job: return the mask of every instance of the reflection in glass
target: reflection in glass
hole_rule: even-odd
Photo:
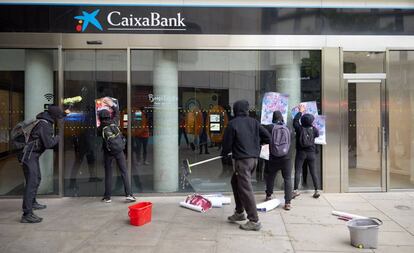
[[[104,175],[102,141],[102,137],[97,134],[95,106],[95,99],[101,98],[106,96],[118,99],[120,111],[126,113],[127,96],[126,83],[126,52],[119,50],[66,50],[63,55],[64,59],[64,98],[70,98],[80,96],[82,100],[66,105],[69,106],[72,112],[65,120],[64,133],[65,142],[64,153],[64,191],[66,196],[95,196],[103,195],[104,189]],[[123,187],[121,177],[116,168],[113,177],[115,184],[113,194],[123,194]],[[126,127],[123,127],[124,122],[120,122],[120,127],[123,131],[123,134],[127,137]]]
[[[0,175],[0,195],[21,195],[24,187],[24,178],[21,167],[16,158],[16,152],[10,140],[10,130],[19,122],[26,119],[34,119],[38,113],[43,112],[47,105],[56,103],[57,99],[55,95],[57,80],[57,50],[39,49],[0,49]],[[58,176],[57,153],[52,150],[47,150],[42,155],[39,160],[42,178],[38,191],[38,195],[47,194],[58,194]]]
[[[131,122],[133,143],[132,172],[132,180],[133,190],[148,192],[158,191],[156,184],[177,185],[174,173],[170,174],[168,170],[179,172],[181,160],[188,159],[192,163],[218,156],[220,152],[223,133],[232,116],[232,104],[239,99],[247,99],[251,106],[250,116],[260,120],[261,108],[261,100],[265,92],[271,91],[285,93],[290,96],[289,103],[290,108],[302,101],[317,100],[319,111],[321,84],[320,76],[321,56],[320,51],[197,51],[189,50],[177,51],[177,58],[172,58],[173,54],[164,51],[164,61],[167,56],[168,63],[159,60],[160,50],[131,50],[131,103],[132,117]],[[167,191],[185,191],[198,192],[231,191],[230,178],[233,171],[232,159],[223,159],[193,167],[190,179],[190,187],[184,189],[171,187]],[[171,136],[161,136],[156,120],[160,112],[158,105],[167,102],[171,104],[175,98],[179,104],[168,108],[170,114],[174,115],[176,123],[168,125]],[[171,148],[168,152],[179,154],[178,159],[172,161],[161,174],[156,160],[161,158],[157,154],[162,147],[155,145],[159,143],[175,143],[177,149]],[[253,178],[255,190],[259,191],[264,190],[265,165],[262,160]],[[163,92],[157,84],[164,77],[166,86],[176,86],[178,97],[168,96],[157,96]],[[276,188],[280,189],[282,185],[282,178],[278,175]],[[177,71],[178,85],[174,81],[175,75],[168,74],[174,69]],[[321,176],[320,154],[317,161],[318,172]],[[306,178],[304,185],[310,179]],[[170,118],[169,122],[175,122]]]
[[[414,157],[414,134],[412,130],[414,125],[414,70],[414,51],[390,51],[389,71],[388,75],[389,113],[389,123],[388,166],[390,178],[390,189],[410,189],[414,188]]]
[[[381,187],[381,137],[381,118],[380,83],[348,83],[348,147],[349,187]]]
[[[375,52],[361,51],[363,52],[357,51],[359,52],[343,52],[343,61],[344,63],[343,68],[344,73],[385,73],[384,63],[385,65],[385,52]]]

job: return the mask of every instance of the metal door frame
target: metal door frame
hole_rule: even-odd
[[[386,88],[386,73],[364,73],[362,74],[343,74],[343,78],[341,90],[342,90],[340,111],[342,124],[341,137],[341,176],[342,180],[341,185],[341,192],[384,192],[388,190],[388,181],[387,158],[388,136],[388,115]],[[348,151],[348,85],[349,81],[363,83],[379,83],[380,87],[380,100],[381,106],[380,110],[381,134],[380,140],[381,154],[381,161],[380,165],[381,173],[381,187],[349,187],[349,182]]]

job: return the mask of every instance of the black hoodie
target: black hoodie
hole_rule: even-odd
[[[225,131],[223,139],[223,147],[221,155],[224,156],[231,152],[234,159],[258,158],[260,153],[260,143],[269,143],[271,137],[267,130],[255,119],[248,116],[249,103],[245,100],[240,100],[236,102],[235,101],[233,109],[235,116],[235,118],[230,121]]]
[[[53,132],[53,128],[54,120],[50,114],[49,112],[45,111],[46,112],[39,113],[36,117],[36,119],[40,119],[40,121],[32,131],[31,134],[31,139],[40,139],[40,141],[37,146],[33,151],[37,153],[42,153],[47,149],[51,149],[57,145],[59,141],[59,136],[54,136]]]
[[[303,117],[301,112],[298,112],[295,116],[293,121],[293,125],[296,133],[296,149],[297,151],[316,152],[316,148],[315,144],[309,147],[304,148],[300,146],[299,142],[300,132],[304,129],[302,128],[307,128],[312,127],[312,124],[314,120],[314,116],[310,114],[304,114]],[[315,138],[319,137],[319,132],[317,128],[313,127],[314,137]],[[301,125],[299,122],[300,119]]]

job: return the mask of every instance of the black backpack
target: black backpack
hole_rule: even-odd
[[[44,121],[47,122],[46,120],[38,119],[29,119],[24,121],[20,122],[12,129],[11,134],[11,138],[13,145],[14,148],[20,150],[18,149],[23,149],[24,147],[32,142],[36,142],[38,140],[32,140],[29,142],[32,130],[35,128],[40,121]]]
[[[310,147],[314,145],[314,132],[313,127],[307,127],[309,128],[302,127],[299,137],[299,143],[300,147],[305,148]]]
[[[270,152],[273,156],[278,157],[282,157],[288,154],[290,146],[290,132],[288,128],[284,125],[275,125],[272,130],[272,134],[270,146]]]
[[[102,136],[105,143],[105,147],[109,152],[110,154],[115,155],[123,151],[125,148],[126,141],[119,129],[115,124],[111,124],[102,128]]]

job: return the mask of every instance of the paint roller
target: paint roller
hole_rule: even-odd
[[[191,168],[202,164],[217,160],[221,159],[226,156],[219,156],[215,157],[201,161],[191,164],[190,164],[188,159],[183,160],[182,165],[182,173],[180,182],[183,190],[185,187],[189,185],[189,181],[188,178],[189,176],[192,172]],[[230,156],[231,154],[230,152],[227,156]]]

